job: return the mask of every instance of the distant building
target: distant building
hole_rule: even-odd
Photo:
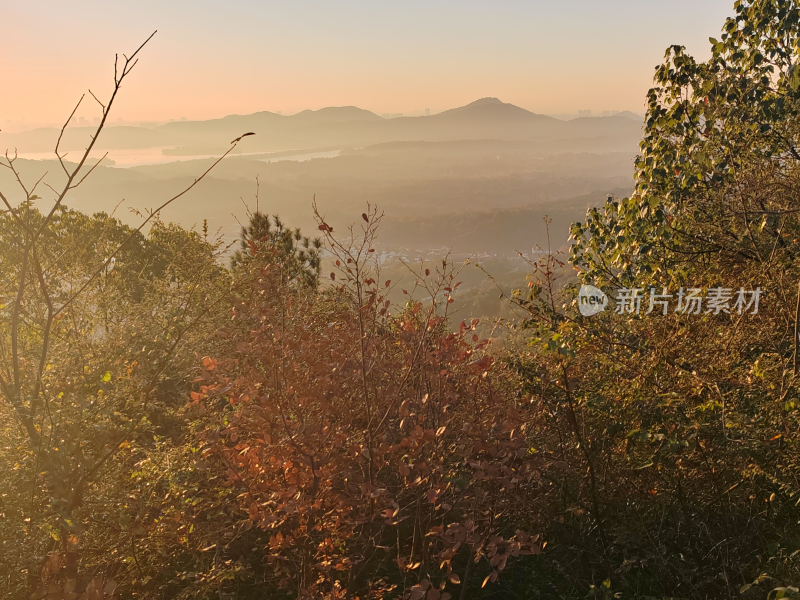
[[[185,117],[181,117],[181,121],[187,121],[187,118]]]
[[[590,110],[579,110],[578,113],[579,118],[590,117],[592,116],[592,111]]]
[[[396,118],[403,117],[403,113],[396,113],[391,115],[391,118]]]
[[[425,108],[425,114],[426,116],[430,116],[430,108]]]
[[[282,111],[276,111],[277,116],[278,115],[282,115]]]

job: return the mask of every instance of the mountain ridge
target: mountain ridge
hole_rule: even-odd
[[[250,130],[257,135],[240,146],[243,152],[272,152],[293,149],[328,147],[352,148],[394,141],[446,141],[484,139],[535,140],[545,146],[553,140],[608,139],[608,148],[616,150],[625,145],[635,146],[641,136],[641,121],[626,115],[597,118],[584,118],[565,121],[533,112],[493,97],[484,97],[468,104],[425,117],[403,117],[387,119],[355,106],[332,107],[302,111],[293,115],[281,115],[266,110],[246,115],[228,115],[217,119],[173,122],[151,129],[132,127],[107,127],[98,139],[97,148],[103,150],[157,148],[179,148],[188,155],[197,154],[198,148],[209,149],[216,153],[228,149],[227,142]],[[16,148],[21,152],[51,152],[59,130],[43,128],[21,133],[7,134],[0,132],[0,150]],[[85,147],[93,128],[69,127],[63,136],[61,149],[78,151]]]

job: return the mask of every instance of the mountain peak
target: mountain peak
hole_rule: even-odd
[[[373,120],[381,120],[381,117],[367,110],[352,106],[341,106],[337,107],[327,107],[316,110],[305,110],[291,116],[292,118],[312,122],[337,122],[350,121]]]
[[[509,103],[505,103],[494,97],[485,97],[458,108],[451,109],[434,116],[445,119],[462,118],[467,116],[484,120],[500,120],[504,121],[517,120],[531,120],[552,121],[552,118],[534,113]]]
[[[502,101],[495,97],[485,97],[470,103],[465,106],[476,106],[494,104],[506,104],[502,102]]]

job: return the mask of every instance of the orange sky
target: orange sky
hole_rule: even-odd
[[[708,55],[708,37],[716,35],[732,9],[732,0],[672,1],[575,0],[559,3],[550,1],[372,2],[291,2],[148,0],[122,4],[85,0],[14,3],[2,0],[0,9],[0,128],[15,128],[12,120],[33,123],[62,121],[87,87],[104,96],[111,90],[114,52],[130,52],[155,29],[159,29],[131,76],[112,117],[128,120],[202,119],[267,110],[289,113],[335,105],[356,105],[379,113],[451,108],[488,95],[543,114],[568,113],[582,109],[643,111],[643,100],[653,72],[668,44],[681,43],[701,59]],[[100,113],[89,103],[80,114],[90,119]]]

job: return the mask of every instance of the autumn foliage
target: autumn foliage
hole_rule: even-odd
[[[474,332],[476,323],[463,322],[455,333],[446,326],[448,300],[458,282],[453,265],[444,260],[434,274],[417,273],[419,284],[430,296],[426,304],[414,300],[394,315],[385,294],[392,282],[380,280],[371,249],[380,217],[372,210],[353,232],[353,242],[345,246],[325,227],[328,246],[335,256],[337,284],[315,296],[272,277],[273,264],[254,266],[256,283],[234,306],[232,324],[223,331],[232,348],[231,357],[205,360],[205,370],[192,397],[194,410],[211,418],[199,435],[202,459],[214,467],[218,484],[234,495],[246,520],[240,525],[248,541],[226,555],[229,559],[256,562],[249,544],[256,544],[259,560],[250,585],[265,585],[299,598],[452,598],[477,571],[487,582],[495,580],[511,559],[541,551],[537,535],[520,527],[532,527],[518,491],[537,487],[540,479],[528,452],[525,418],[503,367],[498,367]],[[201,503],[193,514],[207,510]]]

